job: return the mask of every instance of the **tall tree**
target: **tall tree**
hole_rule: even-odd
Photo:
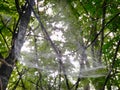
[[[15,0],[16,9],[17,9],[19,16],[19,18],[15,28],[14,27],[14,31],[10,32],[12,33],[12,38],[11,45],[12,43],[8,56],[4,58],[0,57],[2,58],[0,58],[2,63],[1,62],[0,72],[1,86],[1,90],[5,90],[8,84],[8,82],[12,72],[17,59],[19,56],[20,51],[22,46],[24,42],[24,39],[26,32],[27,27],[30,20],[31,12],[31,8],[29,7],[33,6],[34,2],[34,0],[32,0],[24,2],[24,5],[20,6],[19,1],[17,0]],[[3,2],[5,3],[4,0]],[[29,5],[28,3],[29,1]],[[1,32],[2,34],[2,31]]]

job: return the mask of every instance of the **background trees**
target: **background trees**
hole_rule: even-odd
[[[36,0],[34,4],[33,1],[27,0],[18,1],[18,0],[13,1],[9,0],[10,1],[0,1],[0,16],[1,20],[0,25],[0,45],[1,43],[0,52],[1,66],[0,68],[1,88],[5,89],[7,84],[8,90],[19,90],[24,89],[31,90],[71,90],[80,90],[78,89],[87,90],[93,89],[100,90],[104,90],[105,86],[107,90],[120,89],[119,82],[119,61],[120,55],[119,51],[120,37],[119,27],[120,19],[120,7],[119,5],[120,1],[118,0],[110,1],[112,0],[83,0],[75,0],[68,0],[64,1],[60,0],[44,0],[42,1]],[[19,54],[21,48],[23,44],[22,52]]]

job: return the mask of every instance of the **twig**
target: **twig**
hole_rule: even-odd
[[[104,90],[105,86],[106,85],[108,80],[109,80],[111,72],[112,72],[115,62],[116,58],[117,58],[117,54],[119,49],[120,43],[120,39],[117,44],[116,50],[114,55],[112,64],[108,73],[105,80],[102,90]]]
[[[0,33],[8,49],[9,50],[10,50],[9,46],[3,34],[2,33],[1,31]]]
[[[101,40],[100,44],[101,42],[100,48],[98,61],[101,62],[102,50],[104,42],[104,31],[105,27],[103,26],[105,26],[106,14],[107,5],[107,1],[105,0],[104,1],[102,7],[102,13],[103,11],[102,18],[102,25],[101,32],[102,30],[101,35]]]
[[[101,33],[104,29],[102,29],[98,32],[100,33],[97,33],[94,39],[93,38],[93,42],[92,40],[91,43],[87,45],[87,48],[91,46]],[[103,27],[104,28],[111,22],[118,16],[119,16],[120,12],[118,13],[106,23]]]
[[[0,29],[2,30],[5,26],[12,34],[12,30],[8,27],[7,26],[8,23],[10,22],[11,18],[6,21],[6,22],[3,20],[1,15],[0,15],[2,23],[4,26]]]
[[[0,58],[0,61],[1,63],[6,65],[12,68],[13,68],[13,66],[5,61],[5,59]]]
[[[26,72],[25,68],[23,71],[23,68],[21,72],[19,72],[17,65],[16,67],[17,72],[19,76],[19,77],[14,86],[12,89],[12,90],[16,90],[17,87],[21,79],[22,87],[23,89],[24,87],[24,90],[26,89],[24,84],[23,81],[22,77]]]

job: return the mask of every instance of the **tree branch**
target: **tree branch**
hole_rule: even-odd
[[[16,8],[19,14],[20,16],[22,12],[22,11],[20,7],[19,2],[20,1],[16,0],[15,1]]]
[[[111,73],[114,67],[115,61],[117,57],[117,54],[119,49],[120,43],[120,39],[117,44],[115,54],[114,55],[112,64],[108,73],[105,80],[102,90],[104,90],[105,86],[106,85],[108,80],[109,80],[110,76]]]
[[[9,46],[3,34],[1,33],[3,32],[0,33],[8,49],[9,50],[10,50]]]
[[[2,30],[5,26],[12,34],[12,30],[8,27],[7,26],[8,23],[10,22],[11,18],[9,19],[5,22],[4,21],[2,18],[2,16],[0,15],[3,26],[1,29]]]
[[[60,50],[58,49],[49,36],[49,35],[46,29],[41,21],[41,20],[38,14],[37,15],[33,8],[30,4],[28,0],[26,0],[31,7],[31,9],[33,12],[41,27],[43,33],[51,45],[51,46],[55,52],[57,56],[59,64],[60,64],[60,72],[62,67],[63,72],[66,82],[67,89],[70,90],[70,86],[69,85],[68,80],[64,66],[62,61],[61,58],[62,55]]]
[[[0,58],[1,65],[2,64],[4,64],[12,68],[13,68],[13,66],[5,61],[5,59]]]
[[[91,46],[101,33],[104,29],[102,29],[98,32],[100,33],[97,33],[95,37],[91,42],[91,43],[87,45],[87,48]],[[108,26],[110,22],[111,23],[118,15],[119,17],[120,12],[118,13],[105,24],[102,28],[104,28]]]
[[[102,30],[101,35],[101,37],[100,44],[101,42],[100,49],[99,53],[100,51],[99,56],[99,57],[98,61],[101,62],[102,50],[102,49],[104,42],[104,32],[105,26],[104,28],[105,24],[106,14],[107,5],[107,1],[105,0],[104,1],[102,7],[102,13],[103,11],[102,18],[102,25],[101,32]]]

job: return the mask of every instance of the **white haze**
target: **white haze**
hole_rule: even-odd
[[[104,76],[107,74],[105,72],[97,73],[95,72],[100,69],[104,69],[105,67],[105,66],[93,60],[90,55],[91,55],[89,50],[85,51],[88,52],[85,54],[89,55],[87,57],[88,62],[92,65],[89,67],[88,68],[85,64],[85,68],[82,68],[80,69],[79,61],[82,59],[80,57],[76,57],[76,54],[74,53],[69,52],[71,51],[66,50],[63,54],[63,56],[61,58],[64,64],[66,73],[69,77],[75,77],[73,78],[82,77],[86,78],[88,77],[92,77],[92,78]],[[29,40],[26,40],[22,48],[21,57],[19,60],[23,63],[23,65],[27,66],[31,68],[35,68],[39,70],[43,71],[47,73],[51,74],[55,75],[53,74],[59,73],[59,69],[57,64],[58,64],[57,59],[56,62],[56,63],[49,63],[49,59],[51,60],[52,58],[52,60],[59,58],[54,54],[56,53],[52,53],[46,52],[47,53],[38,52],[38,56],[43,57],[47,60],[48,64],[47,65],[43,63],[44,64],[40,64],[42,63],[40,59],[38,57],[38,61],[35,60],[35,52],[33,48],[33,46],[29,46]],[[51,37],[52,40],[56,40],[65,42],[65,40],[61,38],[64,36],[62,36],[62,32],[57,32],[59,31],[55,32],[54,30],[54,34]],[[96,67],[93,67],[93,65],[92,67],[93,62]],[[81,51],[81,49],[77,50],[80,51]],[[30,50],[33,49],[33,51]],[[41,63],[38,63],[39,62]]]
[[[66,74],[70,77],[75,77],[73,78],[81,77],[86,78],[90,77],[94,78],[104,76],[107,74],[104,72],[99,73],[95,71],[105,69],[105,66],[102,64],[98,62],[94,61],[91,55],[89,48],[85,50],[86,55],[87,59],[87,60],[90,64],[90,66],[89,68],[86,64],[85,67],[86,68],[80,68],[80,64],[81,58],[79,53],[85,49],[77,46],[76,43],[78,43],[79,42],[71,39],[71,43],[75,44],[77,49],[79,48],[79,50],[75,52],[71,50],[71,51],[65,48],[64,47],[64,43],[66,43],[67,38],[65,37],[63,32],[61,30],[55,29],[57,30],[52,31],[52,35],[50,35],[51,40],[55,41],[53,42],[58,41],[62,43],[58,44],[57,43],[57,48],[58,46],[61,50],[63,49],[61,60],[62,60],[65,67]],[[34,49],[34,45],[32,46],[30,42],[29,38],[26,38],[26,39],[21,51],[21,57],[19,57],[19,59],[23,65],[24,65],[31,68],[35,68],[44,72],[48,73],[48,75],[56,75],[60,73],[59,70],[59,66],[57,61],[58,57],[54,54],[56,53],[51,49],[50,50],[52,51],[44,52],[38,51],[37,54],[39,58],[38,58],[36,62],[36,53]],[[58,21],[58,24],[54,24],[53,26],[64,29],[65,32],[68,28],[67,26],[63,25],[63,23],[60,24]],[[44,35],[42,38],[40,37],[37,38],[38,42],[40,42],[41,43],[37,43],[38,48],[44,41]],[[51,14],[52,10],[50,7],[47,11],[47,14]],[[42,58],[44,58],[44,62],[46,59],[47,64],[42,61]],[[68,35],[68,37],[72,38],[73,37]],[[53,62],[49,60],[53,60],[55,62]],[[40,34],[38,33],[37,33],[38,35]],[[92,65],[94,64],[95,66]]]

